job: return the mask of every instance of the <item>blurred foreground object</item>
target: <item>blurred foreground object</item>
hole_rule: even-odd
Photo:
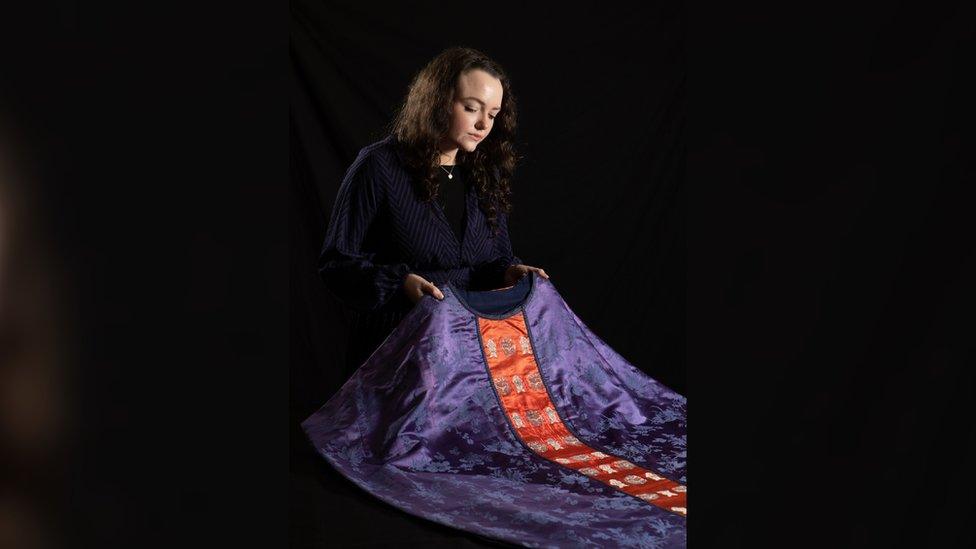
[[[63,424],[66,395],[63,363],[57,293],[57,276],[51,260],[50,240],[46,238],[43,212],[38,202],[37,183],[25,168],[26,160],[15,152],[22,148],[0,118],[0,455],[3,479],[0,483],[0,547],[25,548],[61,546],[56,535],[56,506],[63,483]]]

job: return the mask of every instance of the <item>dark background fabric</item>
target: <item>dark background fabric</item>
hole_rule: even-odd
[[[630,6],[625,15],[614,9],[601,14],[552,9],[552,5],[519,5],[516,17],[506,17],[504,34],[496,24],[459,25],[457,12],[442,5],[391,4],[381,11],[353,2],[328,3],[300,0],[291,3],[290,57],[291,61],[290,121],[291,129],[292,320],[291,324],[292,454],[305,503],[292,507],[300,522],[291,532],[298,546],[311,546],[325,529],[344,528],[343,513],[329,518],[316,511],[314,504],[332,496],[325,490],[310,491],[322,474],[308,446],[296,424],[322,405],[345,380],[344,357],[347,335],[335,303],[316,276],[315,263],[339,183],[360,148],[380,139],[414,72],[449,45],[470,45],[499,60],[511,77],[519,111],[518,143],[526,158],[515,174],[509,228],[514,253],[526,264],[544,268],[574,311],[597,333],[637,367],[678,392],[686,391],[684,349],[683,139],[685,71],[681,48],[682,20],[678,4]],[[538,43],[538,24],[544,19],[547,26],[588,29],[583,35],[546,46]],[[404,520],[404,536],[429,536]],[[349,533],[351,539],[370,540],[372,532]],[[514,3],[485,7],[504,12],[515,8]]]
[[[974,302],[976,216],[972,215],[976,138],[974,27],[976,4],[959,1],[871,3],[829,2],[801,12],[785,5],[722,4],[690,11],[694,37],[688,44],[689,108],[688,325],[690,486],[705,486],[688,504],[693,546],[969,547],[975,540],[966,515],[972,512],[976,430],[973,426]]]

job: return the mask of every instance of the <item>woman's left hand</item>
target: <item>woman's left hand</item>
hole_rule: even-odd
[[[531,266],[522,264],[515,264],[508,267],[505,273],[505,285],[512,285],[531,271],[534,271],[544,278],[549,279],[549,275],[541,268]]]

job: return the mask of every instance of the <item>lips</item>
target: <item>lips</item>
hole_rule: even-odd
[[[469,134],[472,138],[478,141],[482,140],[483,138],[483,136],[479,136],[474,134]]]

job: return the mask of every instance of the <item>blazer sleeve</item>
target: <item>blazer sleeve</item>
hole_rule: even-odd
[[[476,267],[475,276],[482,284],[492,288],[498,288],[503,286],[505,272],[510,265],[523,263],[521,259],[514,255],[508,228],[508,215],[503,212],[498,212],[497,219],[499,231],[493,238],[492,259]]]
[[[385,199],[384,187],[373,159],[368,157],[354,170],[346,174],[338,192],[318,263],[318,271],[328,290],[341,302],[352,309],[361,312],[369,312],[378,309],[401,291],[403,282],[411,268],[405,263],[376,263],[376,251],[363,249],[363,243],[370,226],[381,212]]]

